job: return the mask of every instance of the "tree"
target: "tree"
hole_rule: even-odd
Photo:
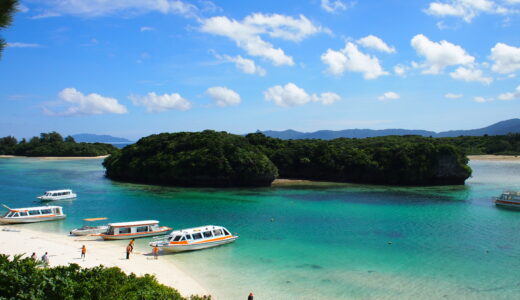
[[[0,3],[0,30],[3,29],[7,28],[12,22],[12,17],[16,9],[18,2],[18,0],[1,0]],[[0,57],[6,44],[5,40],[0,37]]]

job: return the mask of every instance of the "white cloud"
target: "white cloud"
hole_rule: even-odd
[[[388,72],[384,71],[379,62],[378,58],[364,53],[359,50],[355,44],[348,42],[344,48],[337,51],[330,49],[327,50],[321,57],[322,62],[328,65],[328,72],[335,75],[341,75],[346,71],[363,73],[364,79],[375,79],[380,76],[388,75]]]
[[[53,17],[61,15],[75,15],[93,17],[108,15],[120,12],[127,12],[133,14],[138,14],[152,12],[157,12],[165,14],[173,13],[187,17],[195,17],[198,12],[198,9],[195,5],[179,0],[109,0],[111,1],[103,0],[43,0],[43,4],[48,6],[49,8],[39,15],[32,18],[40,18]]]
[[[378,100],[382,101],[393,100],[400,99],[400,95],[394,92],[390,91],[388,92],[386,92],[382,95],[378,97]]]
[[[475,58],[467,53],[462,47],[453,44],[444,40],[438,43],[432,41],[422,34],[418,34],[412,38],[411,43],[412,47],[416,50],[417,54],[425,58],[425,62],[418,67],[424,68],[422,73],[427,74],[438,74],[444,70],[447,66],[460,65],[470,65],[474,63]]]
[[[431,2],[425,11],[427,14],[439,17],[446,17],[446,16],[462,18],[467,23],[471,22],[473,18],[477,17],[480,13],[499,14],[503,15],[513,13],[516,11],[501,6],[490,0],[448,0],[450,1],[438,2]]]
[[[152,31],[155,29],[152,27],[146,26],[142,26],[141,28],[140,26],[140,31],[143,32],[148,31]]]
[[[230,19],[224,16],[219,16],[206,19],[201,21],[200,31],[216,35],[224,36],[229,38],[235,42],[237,46],[245,50],[249,55],[261,57],[269,60],[275,65],[294,65],[293,57],[289,56],[280,48],[276,48],[270,43],[262,39],[262,35],[266,35],[272,38],[277,38],[297,42],[302,40],[311,35],[321,32],[326,32],[327,30],[321,27],[315,25],[309,20],[305,16],[301,15],[297,18],[278,14],[266,15],[260,13],[256,13],[246,17],[241,21]]]
[[[211,87],[206,90],[206,94],[219,106],[221,107],[238,105],[241,101],[240,95],[234,91],[225,87]]]
[[[145,96],[137,96],[133,95],[128,97],[134,104],[134,105],[146,107],[147,111],[153,113],[161,112],[166,111],[171,109],[184,110],[189,110],[192,106],[191,102],[183,98],[180,94],[177,93],[158,95],[152,91]]]
[[[394,73],[399,76],[404,76],[407,71],[408,71],[409,67],[408,67],[404,65],[399,65],[401,64],[394,66]]]
[[[341,99],[341,97],[335,93],[329,92],[321,93],[320,95],[314,94],[309,94],[303,89],[299,87],[293,83],[289,83],[284,86],[277,85],[270,88],[264,92],[264,98],[265,100],[274,102],[276,105],[284,107],[297,106],[303,105],[312,102],[321,102],[322,104],[329,105]]]
[[[465,95],[462,94],[448,93],[444,95],[446,97],[444,98],[455,99],[461,98]]]
[[[354,6],[355,2],[350,3],[350,5],[345,3],[345,2],[338,0],[321,0],[321,8],[327,12],[331,13],[335,13],[340,11],[344,11]]]
[[[453,79],[466,81],[469,82],[474,82],[472,81],[480,82],[484,84],[488,85],[494,80],[490,77],[484,77],[483,75],[483,71],[478,69],[472,68],[458,67],[455,71],[451,72],[450,75]]]
[[[215,55],[218,59],[229,62],[231,62],[235,63],[235,66],[242,71],[247,74],[255,74],[261,76],[265,76],[266,74],[266,70],[261,67],[257,65],[256,64],[253,60],[244,58],[243,57],[239,55],[234,57],[227,55]]]
[[[515,98],[520,98],[520,85],[519,85],[514,92],[509,92],[501,94],[497,97],[499,100],[503,100],[507,101],[517,99]]]
[[[491,54],[490,58],[495,61],[492,67],[492,71],[503,74],[511,73],[520,70],[520,48],[512,46],[502,43],[497,43],[491,50]]]
[[[357,39],[357,43],[366,48],[371,48],[382,52],[391,53],[395,53],[396,51],[394,47],[391,47],[386,44],[383,40],[376,36],[372,35],[369,35],[365,37],[358,40]]]
[[[492,98],[487,98],[479,96],[475,97],[474,97],[473,101],[474,100],[475,102],[482,103],[494,101],[494,99]]]
[[[119,114],[127,113],[126,107],[120,104],[116,98],[105,97],[95,93],[85,95],[74,88],[64,88],[58,95],[61,101],[61,103],[69,107],[66,110],[61,112],[56,112],[45,109],[45,112],[50,115],[59,115],[63,116],[80,115],[94,115],[110,113]]]
[[[32,43],[28,43],[15,42],[11,43],[7,43],[7,47],[16,48],[32,48],[41,47],[41,45],[40,44]]]
[[[20,3],[17,6],[17,10],[22,13],[25,13],[29,11],[29,8],[27,6]]]

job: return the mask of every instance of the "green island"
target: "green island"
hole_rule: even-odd
[[[68,136],[64,139],[58,132],[51,132],[49,133],[41,133],[39,137],[34,137],[27,141],[24,139],[18,142],[16,138],[11,136],[0,138],[0,155],[10,155],[36,157],[40,157],[44,156],[51,157],[91,157],[108,155],[119,151],[116,147],[110,144],[98,143],[77,143],[72,136]]]
[[[76,264],[70,264],[66,266],[46,267],[42,263],[30,258],[22,258],[20,254],[11,258],[7,255],[0,253],[0,299],[18,299],[22,300],[59,299],[67,300],[82,299],[101,299],[119,300],[148,299],[193,300],[212,299],[207,297],[193,296],[188,298],[182,297],[178,291],[174,289],[159,283],[153,275],[136,276],[135,274],[126,275],[121,269],[114,267],[97,266],[92,268],[82,268]]]
[[[115,180],[153,184],[181,186],[235,187],[246,186],[269,186],[275,178],[306,179],[313,180],[397,185],[427,185],[462,184],[471,174],[466,155],[461,149],[441,139],[412,136],[393,136],[362,139],[310,140],[284,140],[267,137],[259,132],[243,136],[207,130],[202,132],[163,133],[146,137],[106,158],[103,163],[107,177]]]

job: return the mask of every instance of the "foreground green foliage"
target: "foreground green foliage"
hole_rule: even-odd
[[[112,145],[100,143],[77,143],[70,135],[64,139],[59,133],[52,132],[50,133],[43,133],[38,137],[32,137],[28,143],[25,139],[18,142],[15,137],[10,136],[2,138],[0,138],[0,155],[16,155],[37,157],[38,156],[52,156],[56,157],[65,156],[83,156],[87,157],[92,156],[98,156],[111,154],[118,151],[118,149]]]
[[[520,155],[520,134],[510,134],[506,135],[489,136],[487,135],[481,136],[464,136],[449,138],[440,138],[443,142],[451,144],[461,148],[467,155],[480,155],[484,154],[505,155]]]
[[[394,136],[364,139],[308,140],[284,140],[267,137],[260,133],[250,134],[245,137],[221,132],[205,131],[197,133],[181,133],[152,135],[124,148],[104,161],[108,177],[117,180],[156,184],[190,186],[260,186],[269,185],[278,173],[283,178],[402,185],[423,185],[462,184],[471,174],[467,158],[458,148],[439,139],[427,138],[416,136]]]
[[[1,0],[0,3],[0,30],[3,29],[7,28],[12,22],[12,18],[16,10],[16,7],[18,3],[18,0]],[[3,50],[6,45],[6,44],[5,40],[0,37],[0,57],[2,54]]]
[[[109,178],[125,181],[168,185],[191,186],[227,187],[236,186],[269,186],[277,175],[277,170],[274,164],[257,148],[251,145],[244,137],[223,132],[207,131],[192,133],[187,132],[175,133],[164,133],[150,136],[140,139],[137,143],[127,146],[120,151],[106,158],[103,164],[106,169],[106,173]]]
[[[176,290],[158,283],[154,276],[147,275],[140,277],[133,274],[127,275],[116,267],[108,268],[101,266],[90,268],[82,268],[76,264],[71,264],[67,266],[60,266],[51,268],[43,267],[37,262],[29,258],[22,259],[21,256],[16,256],[10,260],[8,255],[0,254],[0,299],[33,300],[51,299],[56,300],[96,299],[101,300],[167,299],[171,300],[184,299]],[[191,300],[208,299],[192,295]]]

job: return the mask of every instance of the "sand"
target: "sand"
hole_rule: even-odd
[[[109,155],[100,156],[88,157],[31,157],[25,156],[5,155],[0,155],[0,158],[28,158],[44,160],[78,160],[97,159],[103,159],[109,156]]]
[[[476,160],[495,161],[520,161],[520,156],[504,155],[468,155],[469,160]]]
[[[117,266],[127,273],[134,273],[138,275],[151,274],[155,275],[159,282],[176,289],[184,296],[195,295],[205,295],[209,294],[197,281],[179,269],[171,259],[165,259],[161,252],[158,260],[154,260],[151,252],[152,248],[136,245],[134,251],[129,260],[126,260],[126,241],[110,241],[94,240],[90,237],[74,237],[63,234],[42,232],[26,229],[23,225],[13,226],[0,226],[0,253],[12,255],[25,253],[28,258],[35,251],[39,259],[46,252],[48,252],[50,266],[64,265],[75,263],[83,267],[93,267],[101,264],[108,267]],[[82,245],[86,245],[87,251],[85,260],[80,259]],[[19,230],[19,232],[9,231],[5,230]]]

